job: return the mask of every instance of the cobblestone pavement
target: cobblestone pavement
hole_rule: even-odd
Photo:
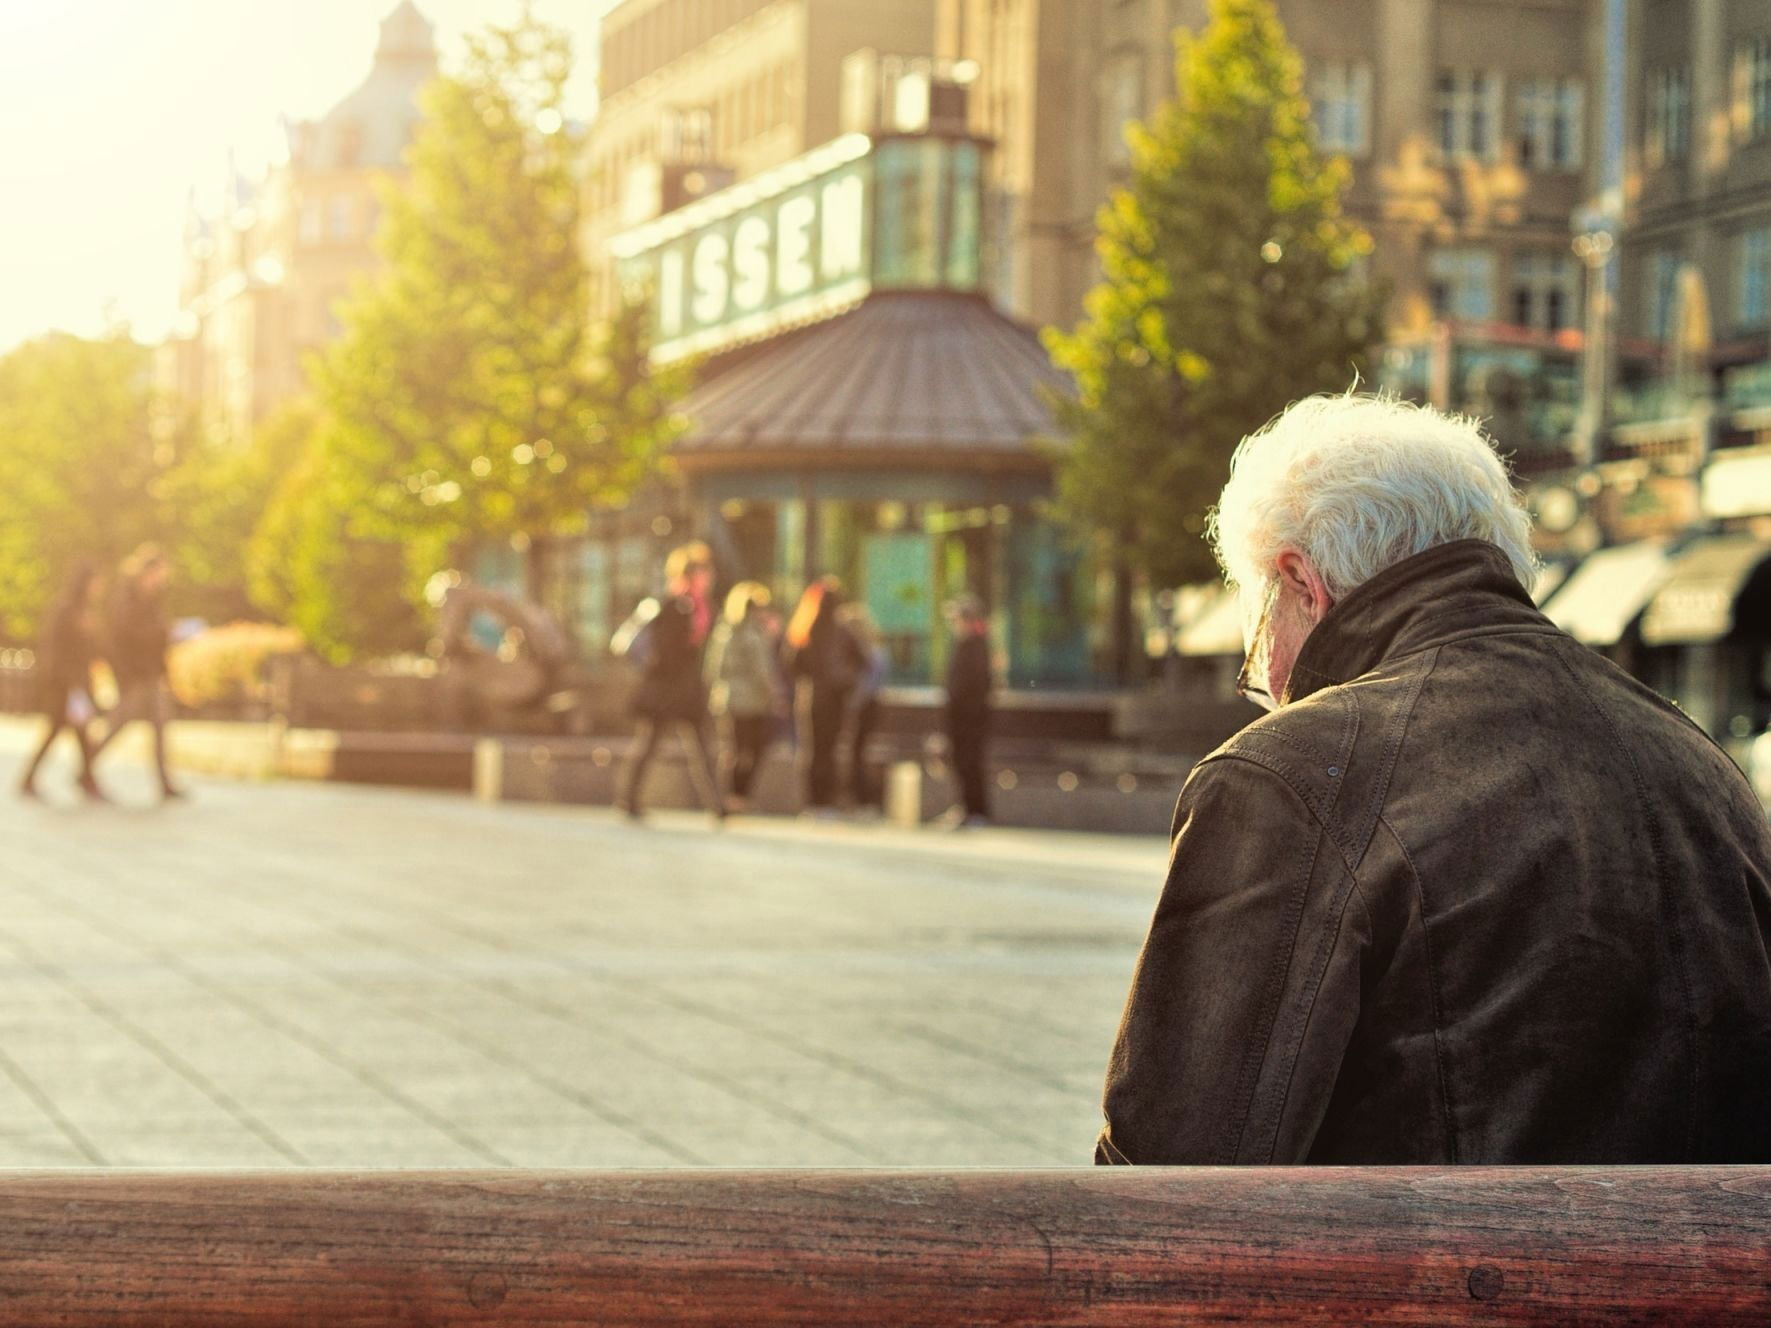
[[[121,759],[109,774],[119,806],[81,807],[66,793],[66,765],[46,772],[49,804],[0,803],[0,1166],[249,1167],[1063,1165],[1088,1161],[1106,1052],[1162,872],[1161,841],[987,830],[947,835],[834,825],[744,823],[722,833],[689,816],[635,828],[586,810],[481,805],[456,797],[320,785],[196,782],[191,802],[150,809],[146,780]],[[19,733],[0,734],[0,763],[18,756]]]

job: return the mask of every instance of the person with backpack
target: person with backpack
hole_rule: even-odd
[[[734,811],[747,808],[756,774],[773,738],[782,699],[774,645],[767,633],[763,618],[772,598],[767,587],[756,581],[739,582],[727,595],[723,621],[716,627],[708,649],[707,670],[712,714],[723,723],[729,773],[729,804]]]
[[[708,698],[703,678],[703,649],[712,626],[713,561],[706,545],[698,542],[676,548],[666,561],[666,593],[660,600],[644,603],[618,634],[613,648],[640,668],[641,676],[631,704],[639,719],[630,756],[623,778],[618,805],[632,821],[644,819],[641,796],[648,767],[666,733],[674,729],[683,748],[691,780],[703,804],[718,822],[728,814],[719,790],[710,744]]]

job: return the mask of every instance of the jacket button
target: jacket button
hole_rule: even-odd
[[[1339,766],[1330,766],[1327,770],[1328,777],[1339,777],[1341,770]]]

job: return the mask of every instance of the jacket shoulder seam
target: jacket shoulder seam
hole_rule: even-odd
[[[1427,910],[1422,880],[1411,853],[1399,833],[1386,817],[1379,816],[1379,823],[1396,845],[1406,865],[1420,911],[1425,965],[1432,1011],[1435,1072],[1444,1113],[1449,1160],[1454,1166],[1460,1162],[1460,1148],[1456,1120],[1453,1109],[1443,1043],[1444,1018],[1438,968],[1434,956],[1430,929],[1427,925]]]
[[[1240,749],[1235,751],[1219,751],[1202,760],[1196,769],[1224,761],[1239,761],[1259,767],[1278,778],[1302,803],[1323,834],[1333,842],[1351,871],[1353,864],[1350,846],[1344,834],[1340,833],[1326,805],[1292,765],[1264,753]]]
[[[1271,1058],[1280,1034],[1287,975],[1295,962],[1306,903],[1324,835],[1320,828],[1299,852],[1300,876],[1286,901],[1281,930],[1287,942],[1282,950],[1276,947],[1265,975],[1259,1026],[1264,1027],[1266,1036],[1246,1049],[1238,1076],[1234,1106],[1227,1123],[1235,1125],[1235,1134],[1225,1155],[1232,1160],[1240,1159],[1256,1119],[1256,1107],[1260,1094],[1261,1067]],[[1295,1049],[1289,1036],[1278,1049],[1295,1063]],[[1277,1131],[1264,1144],[1264,1155],[1270,1162]]]
[[[1333,926],[1324,925],[1312,962],[1308,985],[1309,999],[1295,1020],[1286,1051],[1289,1061],[1283,1088],[1279,1090],[1277,1106],[1273,1116],[1273,1130],[1267,1144],[1264,1162],[1272,1165],[1295,1079],[1299,1050],[1305,1041],[1334,954],[1340,945],[1349,903],[1356,898],[1369,917],[1370,911],[1358,886],[1356,874],[1350,868],[1345,870],[1345,881],[1331,911]]]
[[[1356,849],[1355,871],[1364,857],[1387,799],[1395,767],[1406,733],[1424,687],[1436,668],[1443,646],[1435,646],[1417,656],[1418,662],[1414,664],[1415,676],[1409,684],[1399,713],[1392,719],[1379,756],[1379,765],[1364,807],[1360,809],[1359,822],[1351,837]]]

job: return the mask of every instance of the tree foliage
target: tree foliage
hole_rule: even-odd
[[[258,609],[298,629],[310,646],[333,662],[413,650],[425,642],[426,628],[416,607],[416,587],[438,553],[434,543],[423,539],[396,541],[353,533],[350,491],[330,464],[335,444],[328,418],[309,400],[294,402],[277,416],[274,432],[289,450],[289,460],[269,496],[244,549],[243,562],[250,599]]]
[[[345,307],[346,334],[316,364],[317,393],[331,421],[324,433],[327,480],[351,538],[397,540],[442,550],[480,539],[554,535],[580,528],[588,507],[623,499],[649,471],[670,434],[669,402],[681,384],[655,379],[647,368],[643,312],[629,309],[607,329],[593,328],[588,316],[585,267],[578,248],[579,192],[573,169],[578,144],[561,105],[571,57],[565,36],[525,15],[520,23],[472,38],[463,72],[437,80],[426,92],[426,119],[412,148],[410,180],[386,198],[385,274]]]
[[[255,617],[268,609],[252,597],[246,559],[253,535],[284,478],[305,452],[313,425],[312,406],[300,400],[271,413],[244,442],[218,441],[190,427],[181,430],[176,463],[155,485],[158,500],[174,522],[167,542],[177,568],[181,608],[213,623]]]
[[[42,609],[77,562],[86,559],[110,565],[142,541],[163,538],[173,523],[161,487],[176,458],[170,445],[156,440],[152,422],[150,352],[121,333],[95,341],[56,333],[19,346],[0,359],[0,494],[4,494],[5,518],[0,524],[0,637],[25,641],[35,634]]]
[[[1270,0],[1212,0],[1210,21],[1199,35],[1177,34],[1177,96],[1129,134],[1133,178],[1101,209],[1097,245],[1104,278],[1087,297],[1085,318],[1071,331],[1046,334],[1052,358],[1074,378],[1078,394],[1058,404],[1068,444],[1059,461],[1058,505],[1072,522],[1109,540],[1123,566],[1164,585],[1208,578],[1215,570],[1204,536],[1208,511],[1224,483],[1235,444],[1297,397],[1351,385],[1380,330],[1381,294],[1352,275],[1370,239],[1340,211],[1347,166],[1318,154],[1302,89],[1302,62],[1287,40]]]

